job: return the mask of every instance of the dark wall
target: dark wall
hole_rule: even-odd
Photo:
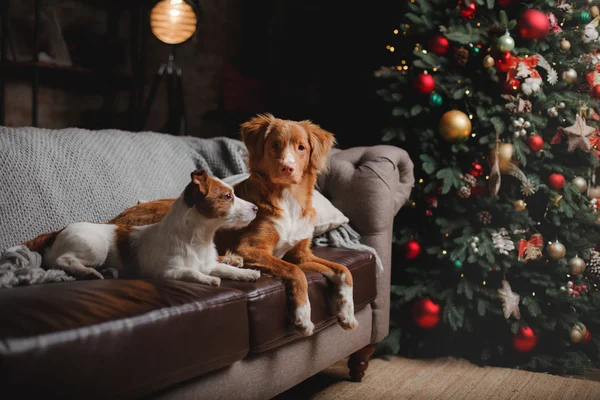
[[[367,5],[359,3],[353,6],[350,2],[309,0],[298,2],[268,0],[245,2],[242,7],[241,44],[240,57],[235,62],[245,74],[258,77],[264,82],[263,98],[265,110],[281,118],[298,119],[310,119],[336,134],[340,148],[380,143],[382,122],[389,113],[376,94],[376,82],[372,73],[386,62],[386,40],[400,21],[398,2],[386,1],[374,1]]]
[[[365,4],[334,0],[321,1],[313,0],[294,1],[284,0],[199,0],[201,11],[197,33],[177,49],[177,62],[183,69],[185,88],[184,92],[190,134],[203,137],[222,136],[239,137],[239,124],[259,112],[271,112],[281,118],[310,119],[336,134],[340,148],[380,143],[381,130],[390,113],[375,93],[377,85],[372,73],[381,66],[390,62],[385,46],[401,19],[400,10],[404,1],[378,0]],[[40,90],[40,126],[48,128],[83,127],[94,129],[100,127],[86,120],[86,115],[101,115],[102,100],[97,92],[72,91],[61,86],[49,87],[43,85]],[[71,20],[81,21],[84,31],[97,25],[102,33],[106,28],[106,16],[83,0],[48,1],[44,3],[57,9],[62,26],[67,29]],[[10,125],[21,126],[31,122],[31,84],[27,80],[9,83],[6,95],[12,100],[7,106],[7,120]],[[170,48],[146,33],[144,101],[158,67],[167,59]],[[109,127],[128,129],[129,92],[123,90],[111,104],[113,115],[110,119],[94,118]],[[144,129],[162,131],[167,112],[165,85],[163,81]],[[128,43],[129,21],[127,16],[121,20],[120,32],[123,43]],[[141,23],[148,25],[147,12]],[[122,65],[124,73],[128,71],[127,65]],[[27,0],[23,3],[33,4],[33,0]]]

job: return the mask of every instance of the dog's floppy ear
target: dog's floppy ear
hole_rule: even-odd
[[[204,198],[208,193],[208,174],[207,169],[199,169],[201,170],[196,170],[191,173],[191,181],[186,188],[184,192],[184,201],[190,208],[194,205],[199,197]]]
[[[273,122],[274,116],[270,114],[260,114],[241,125],[241,137],[248,150],[251,159],[256,158],[261,158],[263,154],[264,142],[266,138],[269,125]]]
[[[328,159],[329,152],[336,143],[335,137],[332,133],[309,121],[301,121],[308,134],[308,137],[311,149],[308,170],[314,173],[326,172],[329,166]]]

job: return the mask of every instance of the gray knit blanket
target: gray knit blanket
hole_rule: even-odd
[[[143,199],[156,199],[177,197],[188,182],[190,172],[197,168],[207,168],[212,175],[222,178],[247,172],[245,146],[241,141],[222,137],[207,139],[192,137],[180,137],[150,132],[133,133],[115,130],[92,131],[79,129],[52,130],[33,128],[0,128],[0,287],[4,287],[74,280],[62,271],[45,271],[41,265],[41,257],[19,244],[43,233],[54,231],[74,222],[105,222]],[[341,226],[334,232],[329,232],[314,241],[316,245],[366,249],[360,243],[360,237],[348,226]],[[115,277],[114,271],[102,271],[106,277]]]

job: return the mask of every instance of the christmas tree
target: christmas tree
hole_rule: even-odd
[[[386,50],[394,61],[376,72],[380,95],[389,103],[390,118],[382,140],[408,150],[415,163],[415,184],[410,205],[397,216],[395,239],[397,250],[392,289],[392,329],[381,350],[413,357],[458,356],[476,363],[559,373],[581,373],[600,362],[600,336],[599,253],[594,250],[600,240],[597,200],[600,196],[596,173],[600,158],[599,105],[600,94],[599,11],[593,0],[559,1],[479,0],[411,0],[399,26],[391,27]]]

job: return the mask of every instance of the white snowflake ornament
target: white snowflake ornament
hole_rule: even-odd
[[[501,230],[496,231],[491,234],[492,238],[493,246],[497,249],[499,253],[504,255],[508,255],[510,251],[514,250],[515,246],[514,242],[510,239],[509,232],[504,228],[499,229]]]

